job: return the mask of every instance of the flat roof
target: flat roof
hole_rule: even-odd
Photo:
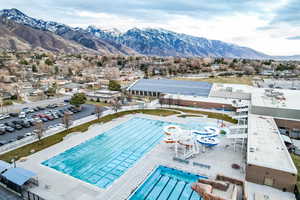
[[[0,160],[0,173],[1,173],[10,168],[11,168],[11,165],[8,163],[4,161]]]
[[[263,116],[259,115],[249,114],[248,121],[248,134],[247,157],[247,164],[251,164],[255,165],[287,172],[297,174],[297,170],[285,145],[280,133],[279,132],[275,122],[272,117]],[[275,156],[269,156],[273,154]]]
[[[130,86],[127,90],[147,91],[163,93],[167,93],[184,95],[201,96],[205,96],[205,97],[209,96],[209,94],[213,84],[207,82],[189,81],[180,80],[162,79],[140,79]]]
[[[196,96],[186,95],[167,94],[166,94],[164,97],[167,98],[169,98],[183,100],[198,102],[205,102],[212,103],[227,104],[232,105],[233,101],[233,99],[225,98],[207,97]]]
[[[258,184],[253,183],[251,182],[245,181],[245,191],[249,200],[257,200],[257,198],[263,199],[276,200],[296,200],[295,194],[291,192],[284,192],[281,190],[269,186]]]
[[[35,173],[25,169],[16,167],[18,168],[11,168],[9,169],[1,175],[4,177],[8,180],[20,186],[21,186],[27,181],[37,175]]]
[[[265,88],[257,88],[252,92],[251,99],[251,104],[254,106],[258,106],[272,108],[277,108],[288,109],[299,110],[300,112],[300,100],[299,102],[300,95],[300,91],[292,90],[278,89],[274,89],[273,91],[278,93],[282,93],[285,100],[278,100],[274,97],[270,97],[266,96],[265,90],[269,90]]]
[[[250,100],[251,96],[251,93],[253,89],[253,86],[246,85],[240,84],[228,84],[218,83],[214,83],[209,96],[211,97],[226,98],[237,99]]]

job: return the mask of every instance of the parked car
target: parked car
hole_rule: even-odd
[[[40,110],[38,109],[40,108],[36,107],[32,109],[35,111],[35,112]]]
[[[0,135],[2,135],[6,133],[5,127],[3,126],[1,127],[0,128]]]
[[[52,115],[54,119],[58,119],[60,117],[58,115],[54,113],[53,115],[52,113]]]
[[[33,108],[29,108],[28,111],[30,113],[34,113],[35,112]]]
[[[70,101],[70,99],[65,99],[64,102],[69,103]]]
[[[39,107],[39,110],[45,110],[45,107]]]
[[[24,128],[29,128],[31,126],[30,122],[29,122],[25,120],[23,120],[21,124]]]
[[[10,116],[7,114],[0,114],[0,120],[9,118]]]
[[[18,135],[17,138],[17,140],[20,140],[24,138],[24,135]]]
[[[23,108],[22,111],[23,112],[26,114],[30,113],[29,108],[27,107],[25,108]]]
[[[56,114],[59,118],[64,116],[63,115],[63,114],[59,112],[56,112]]]
[[[16,113],[10,113],[8,114],[12,117],[16,117],[20,114]]]
[[[46,115],[45,118],[47,118],[49,120],[54,120],[54,117],[51,115]]]
[[[46,118],[42,118],[44,117],[40,118],[43,122],[45,122],[50,121]]]
[[[15,128],[15,124],[11,122],[5,122],[4,124],[7,126],[14,128]]]
[[[25,118],[24,121],[28,122],[30,125],[31,126],[35,125],[34,124],[34,119],[32,118]]]
[[[15,129],[20,130],[23,128],[20,124],[15,124]]]
[[[24,112],[20,112],[19,117],[20,118],[25,118],[26,117],[26,113]]]
[[[24,136],[30,136],[35,135],[33,133],[29,132],[27,133],[25,133]]]
[[[14,132],[15,130],[13,127],[9,126],[5,126],[5,130],[8,132]]]
[[[36,116],[40,118],[45,118],[47,116],[44,114],[37,114]]]
[[[8,141],[0,141],[0,146],[2,146],[8,143]]]
[[[49,108],[54,108],[59,107],[55,104],[50,104],[46,107]]]

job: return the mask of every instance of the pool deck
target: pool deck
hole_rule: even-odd
[[[177,161],[172,161],[175,154],[167,145],[162,142],[156,146],[136,163],[133,167],[129,168],[127,172],[118,179],[110,186],[106,189],[102,189],[95,186],[52,169],[41,164],[44,161],[68,149],[100,134],[134,117],[140,117],[158,120],[181,123],[187,123],[192,120],[188,118],[178,118],[173,116],[167,117],[162,117],[139,114],[135,114],[116,119],[110,122],[92,126],[86,133],[75,133],[68,137],[62,142],[29,156],[27,161],[23,162],[18,162],[17,165],[33,171],[38,174],[39,186],[31,189],[31,191],[48,200],[90,200],[94,199],[119,200],[127,199],[130,194],[144,181],[152,170],[159,165],[162,165],[213,178],[218,174],[232,177],[243,180],[245,179],[244,166],[245,168],[245,161],[244,157],[240,151],[233,152],[233,146],[230,140],[223,136],[220,137],[221,143],[213,148],[201,153],[194,158],[191,158],[189,164],[184,164]],[[198,166],[193,166],[193,162],[211,165],[210,169],[203,168]],[[243,167],[239,170],[232,169],[230,165],[236,163]],[[211,122],[216,122],[216,120],[204,118],[196,118],[197,121],[203,120]]]

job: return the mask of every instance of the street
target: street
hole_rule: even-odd
[[[5,106],[0,109],[0,113],[15,112],[17,112],[21,110],[26,107],[32,108],[31,107],[43,106],[47,106],[49,104],[61,103],[66,99],[70,99],[70,97],[69,96],[65,96],[63,97],[55,98],[42,100],[40,101],[33,102],[22,104],[16,104],[8,106]]]

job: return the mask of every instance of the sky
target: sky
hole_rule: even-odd
[[[85,27],[92,25],[103,28],[115,28],[124,31],[134,27],[141,28],[161,28],[181,33],[218,40],[252,48],[258,51],[271,55],[300,55],[300,0],[189,0],[85,0],[0,0],[0,9],[16,8],[28,15],[35,18],[59,22],[75,27]]]

